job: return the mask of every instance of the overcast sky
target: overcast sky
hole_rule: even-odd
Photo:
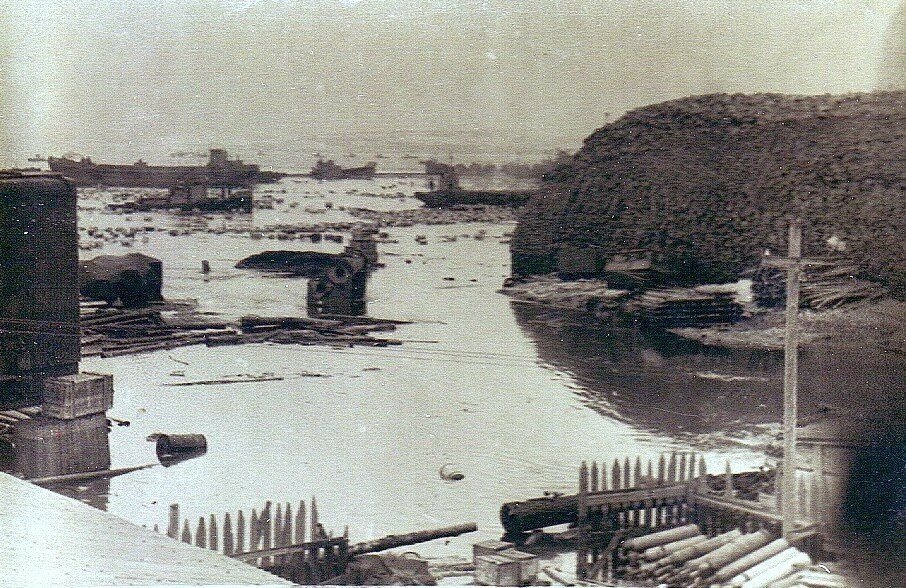
[[[0,164],[20,163],[22,154],[77,150],[118,162],[146,153],[156,157],[178,148],[214,144],[305,148],[310,143],[332,144],[346,136],[384,144],[395,137],[483,147],[497,151],[575,147],[594,129],[630,108],[694,93],[769,91],[809,94],[872,90],[876,83],[885,33],[900,0],[754,0],[560,1],[302,0],[56,1],[0,0]]]

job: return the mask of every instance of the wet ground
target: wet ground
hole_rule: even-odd
[[[545,490],[574,491],[580,461],[640,456],[655,459],[666,450],[703,452],[710,472],[720,470],[728,459],[738,471],[764,464],[763,446],[770,441],[778,420],[783,358],[773,353],[711,352],[697,345],[623,329],[603,329],[571,314],[514,304],[497,290],[509,272],[507,237],[513,225],[469,224],[388,228],[389,238],[378,246],[385,267],[375,271],[368,286],[368,313],[375,317],[408,320],[393,336],[406,341],[401,347],[381,349],[256,345],[215,348],[198,346],[127,357],[84,360],[81,369],[114,374],[115,396],[110,416],[131,421],[130,427],[114,427],[110,435],[113,468],[157,461],[148,435],[157,432],[204,433],[208,439],[208,454],[167,468],[159,466],[92,485],[74,486],[67,491],[141,525],[166,524],[168,504],[179,503],[187,518],[261,506],[265,500],[296,502],[317,495],[322,523],[339,532],[348,524],[352,541],[463,522],[477,522],[480,532],[416,547],[421,554],[469,554],[472,542],[501,536],[497,512],[503,502],[538,496]],[[258,189],[284,201],[250,215],[209,218],[205,230],[187,230],[190,218],[163,212],[124,216],[103,212],[102,204],[123,191],[85,190],[80,201],[80,226],[160,228],[83,253],[83,257],[139,251],[164,260],[164,297],[197,299],[201,310],[224,315],[305,315],[306,281],[233,268],[240,258],[269,249],[341,251],[343,244],[267,238],[266,225],[352,220],[340,207],[353,206],[389,210],[419,205],[406,195],[422,186],[416,181],[387,179],[326,183],[292,178]],[[866,380],[860,376],[866,357],[816,355],[805,360],[807,398],[833,399],[867,383],[888,394],[903,368],[875,361],[876,375]],[[171,382],[215,379],[236,374],[277,374],[283,381],[215,386],[168,387]],[[461,482],[444,482],[437,471],[451,462],[466,475]],[[210,261],[211,275],[201,274],[201,260]]]

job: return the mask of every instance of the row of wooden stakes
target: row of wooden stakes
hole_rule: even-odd
[[[657,463],[656,472],[653,460],[648,460],[643,474],[642,458],[637,456],[633,464],[628,456],[621,463],[619,459],[615,459],[610,469],[610,476],[608,480],[608,468],[603,461],[599,469],[598,462],[592,461],[590,467],[584,460],[580,468],[580,491],[593,492],[612,490],[620,490],[673,484],[688,481],[707,474],[704,458],[695,454],[679,453],[673,452],[668,459],[662,454]]]
[[[333,533],[327,533],[319,521],[317,503],[313,496],[307,512],[305,501],[300,501],[294,513],[290,502],[275,505],[268,500],[260,513],[254,508],[248,518],[241,509],[236,515],[235,530],[230,512],[224,513],[219,526],[217,516],[212,514],[207,517],[199,517],[194,533],[187,517],[180,526],[180,508],[178,504],[170,504],[167,536],[203,548],[219,551],[228,556],[233,556],[263,550],[331,539]],[[270,558],[262,558],[261,565],[270,565]],[[344,531],[344,537],[348,537],[348,527]]]

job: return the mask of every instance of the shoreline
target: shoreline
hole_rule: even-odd
[[[799,342],[804,348],[817,343],[833,346],[875,346],[883,351],[906,356],[906,303],[888,297],[877,301],[863,301],[828,310],[800,309]],[[563,281],[551,276],[538,276],[506,284],[499,291],[515,301],[580,312],[603,319],[627,313],[624,307],[629,295],[628,291],[609,288],[604,280],[589,280]],[[677,327],[663,329],[680,337],[706,346],[731,349],[782,351],[784,344],[784,309],[763,309],[746,302],[744,316],[736,323],[697,327]]]

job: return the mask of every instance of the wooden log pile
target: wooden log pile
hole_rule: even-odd
[[[303,317],[269,317],[246,316],[236,322],[218,321],[190,312],[178,313],[176,317],[163,317],[161,311],[153,308],[135,310],[99,307],[93,304],[87,304],[82,307],[80,315],[81,339],[81,353],[83,357],[93,356],[110,357],[143,353],[199,344],[214,346],[269,342],[289,344],[318,345],[322,344],[351,346],[362,345],[382,347],[401,344],[400,340],[370,336],[371,332],[395,331],[400,321],[380,320],[363,317],[338,317],[326,319]]]
[[[734,298],[734,294],[727,292],[707,292],[691,288],[671,288],[665,289],[648,290],[636,296],[624,306],[625,310],[638,315],[643,325],[660,328],[699,327],[721,324],[731,324],[739,320],[743,315],[743,308]]]
[[[844,262],[826,262],[808,264],[800,279],[800,308],[810,308],[816,310],[831,309],[855,302],[876,300],[882,298],[886,292],[885,288],[877,283],[857,278],[860,270],[855,264]],[[752,273],[752,292],[754,301],[760,306],[769,308],[785,306],[786,296],[786,271],[763,264]]]
[[[207,336],[230,333],[231,329],[226,328],[226,323],[214,322],[170,323],[163,319],[159,310],[151,309],[132,310],[113,308],[86,308],[80,312],[81,342],[81,353],[83,357],[91,356],[112,357],[148,352],[204,343]]]
[[[808,555],[764,530],[748,533],[733,530],[708,538],[697,525],[692,524],[625,540],[621,547],[624,559],[630,563],[621,570],[623,577],[637,582],[675,587],[715,586],[729,588],[762,588],[778,586],[845,586],[843,578],[813,567],[813,562]]]

